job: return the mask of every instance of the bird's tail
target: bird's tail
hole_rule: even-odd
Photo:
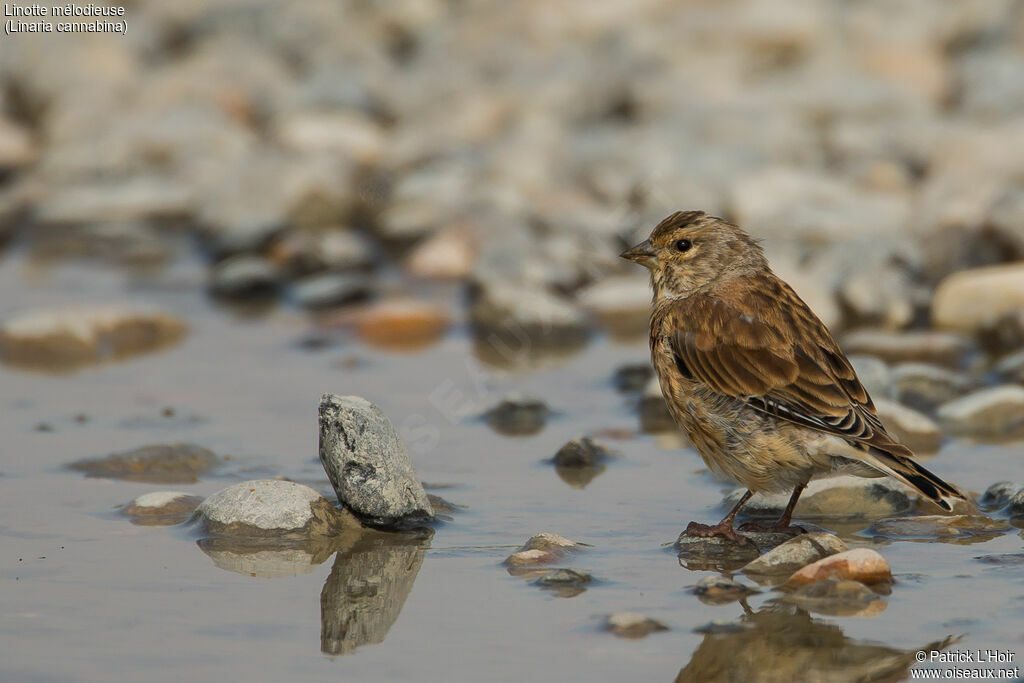
[[[955,487],[949,484],[910,458],[889,453],[874,447],[869,447],[862,458],[864,462],[918,491],[942,509],[948,511],[953,511],[949,499],[967,500],[966,496]]]

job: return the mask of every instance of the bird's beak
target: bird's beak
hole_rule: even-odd
[[[627,250],[620,254],[620,257],[634,262],[651,269],[656,263],[656,252],[649,239],[648,239]]]

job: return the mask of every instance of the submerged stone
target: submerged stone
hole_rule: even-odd
[[[669,630],[668,626],[660,621],[638,613],[624,612],[609,615],[606,619],[604,628],[620,638],[636,639],[642,638],[652,633]]]
[[[829,616],[860,617],[875,617],[887,608],[886,600],[859,581],[840,579],[829,579],[823,581],[801,586],[784,596],[784,600],[792,603],[805,610]]]
[[[211,451],[196,445],[184,443],[172,443],[146,446],[120,453],[115,453],[102,458],[79,460],[68,465],[69,469],[82,472],[91,477],[118,479],[139,482],[166,483],[195,483],[199,477],[220,464],[220,459]]]
[[[867,529],[866,533],[893,539],[969,543],[986,541],[996,537],[1012,529],[1011,525],[1004,520],[996,520],[980,515],[933,515],[927,516],[897,518],[880,520]]]
[[[496,405],[487,411],[484,416],[491,428],[502,434],[510,436],[524,436],[536,434],[542,430],[551,414],[551,410],[542,399],[519,395],[509,395]]]
[[[817,532],[800,535],[776,547],[744,566],[742,572],[749,574],[789,574],[819,559],[848,550],[848,546],[836,536],[829,533]]]
[[[144,526],[165,526],[177,524],[186,521],[203,500],[201,497],[178,491],[156,491],[138,496],[122,509],[123,514],[133,518],[133,523]]]
[[[741,584],[725,576],[714,575],[703,578],[694,588],[693,592],[703,603],[716,605],[726,604],[759,592],[758,590]]]

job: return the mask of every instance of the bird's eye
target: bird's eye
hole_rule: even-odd
[[[692,242],[687,239],[681,239],[675,242],[675,249],[680,252],[687,252],[692,246]]]

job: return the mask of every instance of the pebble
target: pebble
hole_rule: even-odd
[[[1024,426],[1024,386],[1004,384],[975,391],[963,397],[941,405],[936,412],[937,417],[944,426],[956,432],[996,436],[1007,435]]]
[[[875,399],[875,406],[879,417],[886,428],[895,439],[917,453],[934,453],[939,449],[944,437],[937,423],[927,416],[899,403],[883,399]]]
[[[357,314],[356,331],[361,340],[374,347],[395,350],[414,350],[426,348],[442,339],[450,324],[449,316],[443,309],[430,303],[406,299],[393,299],[373,304]]]
[[[181,341],[187,332],[187,327],[182,321],[166,313],[155,310],[110,305],[106,306],[86,306],[30,312],[13,318],[0,325],[0,357],[7,363],[40,370],[67,371],[104,361],[122,359],[167,348]]]
[[[545,346],[573,346],[584,342],[589,335],[589,327],[585,315],[571,303],[564,299],[539,289],[508,283],[489,285],[470,307],[470,317],[476,336],[487,338],[491,337],[514,346],[512,352],[526,352],[534,345]]]
[[[526,436],[538,433],[543,429],[552,412],[543,399],[515,394],[507,396],[483,415],[492,429],[502,434],[510,436]]]
[[[785,594],[783,599],[805,610],[828,616],[857,617],[875,617],[886,609],[887,601],[862,583],[856,580],[828,579],[799,587]]]
[[[69,469],[85,473],[89,477],[107,478],[139,482],[166,483],[195,483],[200,477],[219,465],[221,461],[212,451],[192,444],[182,443],[143,446],[133,450],[112,454],[102,458],[79,460],[68,465]]]
[[[703,603],[715,605],[727,604],[759,592],[758,590],[741,584],[726,576],[714,575],[702,578],[692,590]]]
[[[467,278],[472,271],[476,258],[477,249],[476,245],[477,239],[474,233],[466,227],[447,228],[430,236],[414,247],[406,259],[405,265],[410,274],[418,277],[430,279],[454,279],[459,280]]]
[[[193,192],[186,185],[159,177],[136,174],[129,179],[80,183],[68,183],[52,188],[41,197],[35,210],[35,220],[41,226],[47,228],[66,226],[99,225],[122,222],[147,222],[170,223],[188,220],[195,212]]]
[[[262,300],[275,297],[281,284],[282,278],[279,269],[271,262],[264,258],[247,254],[239,254],[220,261],[213,269],[210,276],[209,290],[213,296],[227,300],[240,301]]]
[[[1024,516],[1024,488],[1016,492],[1010,499],[1007,508],[1007,512],[1014,517],[1019,517]]]
[[[978,333],[987,326],[994,324],[1002,315],[1024,308],[1024,265],[1014,264],[996,265],[956,272],[941,281],[937,287],[932,302],[932,320],[937,327],[967,333]]]
[[[895,392],[893,384],[892,374],[889,365],[884,361],[874,356],[853,354],[848,358],[862,384],[873,399],[892,398]]]
[[[418,525],[431,521],[434,513],[404,444],[392,424],[379,407],[360,397],[324,394],[319,406],[320,459],[342,505],[362,521],[373,526],[399,526]]]
[[[223,489],[208,497],[196,510],[196,519],[205,533],[221,536],[290,538],[334,535],[343,529],[357,524],[347,515],[310,487],[292,482],[277,480],[250,480]]]
[[[800,498],[794,511],[794,519],[841,520],[877,519],[911,511],[917,496],[900,483],[888,478],[863,478],[850,475],[812,480]],[[744,507],[744,513],[751,516],[770,518],[777,518],[785,508],[789,498],[789,494],[755,494]],[[737,488],[727,496],[723,504],[730,507],[736,503],[745,490]]]
[[[892,376],[895,387],[895,400],[918,410],[931,411],[941,404],[949,401],[968,392],[972,385],[971,380],[963,374],[935,366],[921,363],[903,363],[892,368]]]
[[[269,256],[272,261],[293,276],[304,276],[324,271],[341,272],[356,270],[366,270],[372,268],[375,256],[372,248],[363,236],[343,228],[320,228],[313,230],[297,230],[289,232],[271,246]]]
[[[556,561],[559,559],[557,555],[549,551],[537,549],[529,549],[515,552],[507,557],[504,564],[510,568],[530,567],[538,565],[548,564]]]
[[[186,521],[203,500],[201,497],[178,491],[156,491],[138,496],[122,509],[122,513],[133,518],[134,523],[147,526],[156,526],[173,525]]]
[[[582,289],[578,294],[578,301],[594,318],[596,323],[616,339],[630,339],[646,336],[649,331],[652,294],[649,278],[645,275],[606,277]]]
[[[847,545],[835,535],[823,532],[815,532],[798,536],[772,549],[744,566],[742,572],[749,574],[790,574],[803,567],[822,558],[848,550]]]
[[[643,391],[655,373],[649,362],[643,363],[624,365],[616,369],[613,380],[613,383],[617,391],[624,393],[633,393]],[[660,386],[659,388],[659,398],[660,396]]]
[[[1001,481],[993,484],[986,489],[979,502],[982,507],[989,509],[998,509],[1007,505],[1019,487],[1015,483],[1008,481]]]
[[[950,542],[978,542],[994,538],[1011,529],[1011,525],[1003,520],[996,520],[980,515],[930,515],[880,520],[867,529],[865,533],[893,539]]]
[[[791,588],[833,578],[856,581],[869,585],[891,582],[892,577],[889,565],[878,552],[868,548],[857,548],[825,557],[794,572],[787,581],[784,587]]]
[[[293,295],[297,304],[307,310],[320,311],[352,304],[364,301],[372,296],[373,291],[367,278],[363,274],[326,272],[305,277],[294,284]]]
[[[615,456],[615,452],[610,449],[603,443],[590,437],[582,437],[573,440],[561,447],[551,461],[559,468],[585,468],[598,466]]]
[[[970,340],[956,333],[943,331],[925,331],[897,332],[871,329],[852,332],[843,337],[843,349],[850,354],[861,354],[874,356],[892,364],[915,361],[953,367],[959,366],[972,347]]]
[[[697,571],[731,571],[739,569],[758,557],[761,552],[782,544],[792,538],[792,534],[766,532],[741,532],[751,543],[740,543],[719,537],[705,538],[688,536],[682,532],[673,546],[678,552],[678,558],[681,565],[690,570]]]
[[[567,568],[562,568],[549,571],[537,579],[535,583],[542,586],[580,585],[590,583],[593,579],[591,574],[583,570]]]
[[[610,615],[605,620],[605,629],[622,638],[635,639],[643,638],[652,633],[669,630],[668,626],[657,620],[638,613],[623,612]]]

